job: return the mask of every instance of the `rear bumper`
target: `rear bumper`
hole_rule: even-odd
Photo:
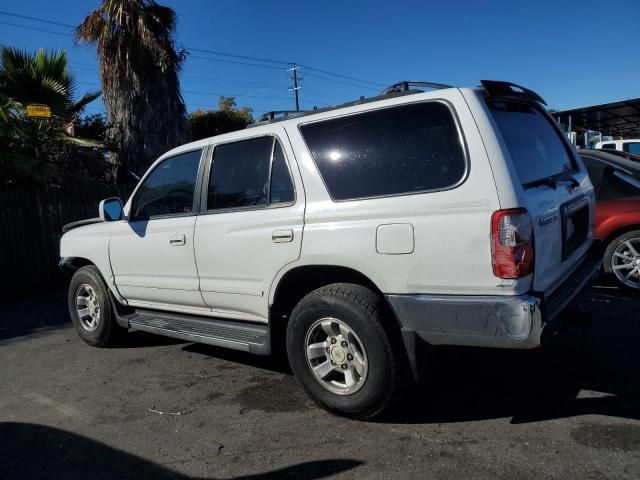
[[[432,345],[458,345],[495,348],[528,349],[538,347],[541,342],[542,332],[546,325],[554,322],[562,311],[598,272],[602,261],[602,249],[599,242],[593,245],[580,263],[567,279],[550,295],[546,297],[535,292],[520,296],[458,296],[428,295],[387,295],[388,300],[401,324],[405,339],[416,335]]]

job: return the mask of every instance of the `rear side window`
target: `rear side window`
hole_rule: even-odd
[[[184,214],[192,212],[195,186],[198,168],[202,151],[200,149],[165,159],[155,167],[138,190],[134,199],[132,209],[134,219],[146,219],[154,216]]]
[[[603,144],[601,148],[603,149],[607,149],[616,150],[616,144]]]
[[[247,140],[219,145],[215,147],[209,183],[207,206],[207,210],[215,210],[266,206],[270,204],[290,203],[294,201],[295,195],[291,178],[282,147],[277,139],[271,136],[267,136]]]
[[[573,171],[575,166],[569,151],[555,127],[539,109],[529,105],[512,103],[492,102],[490,106],[491,110],[505,141],[519,178],[524,186],[535,181]]]
[[[275,204],[292,203],[295,199],[294,187],[286,161],[284,153],[279,141],[276,140],[274,146],[271,173],[270,196],[269,204]]]
[[[628,143],[624,143],[623,146],[624,151],[635,155],[640,155],[640,142],[630,142]]]
[[[383,109],[302,125],[300,130],[333,200],[347,200],[392,195],[408,194],[450,188],[462,180],[466,171],[466,162],[462,140],[450,109],[442,102],[426,102]]]

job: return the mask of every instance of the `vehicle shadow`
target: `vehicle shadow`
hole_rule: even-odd
[[[61,479],[101,478],[106,479],[126,478],[158,480],[167,479],[186,479],[193,478],[147,460],[80,435],[56,428],[36,424],[7,422],[0,424],[0,444],[4,445],[0,451],[0,478],[39,480],[54,478]],[[321,479],[356,468],[364,463],[360,461],[348,459],[332,459],[306,462],[271,471],[226,478],[241,478],[247,480],[273,480],[287,478]],[[215,476],[211,480],[224,478]]]
[[[441,423],[511,417],[511,423],[524,423],[592,414],[623,418],[640,419],[640,316],[640,298],[612,295],[605,297],[593,291],[580,302],[591,310],[591,315],[569,315],[563,328],[539,349],[531,351],[509,351],[455,348],[426,349],[421,362],[424,374],[420,389],[405,400],[405,408],[397,408],[378,421],[392,423]]]
[[[140,331],[133,330],[129,330],[125,337],[124,337],[114,344],[105,348],[116,349],[123,349],[136,348],[153,347],[169,345],[187,344],[187,341]]]
[[[182,348],[185,352],[195,353],[249,366],[286,375],[293,375],[285,354],[280,352],[267,356],[254,355],[246,352],[234,350],[203,344],[189,344]]]
[[[623,418],[640,419],[640,314],[640,299],[615,292],[603,294],[597,290],[581,299],[581,307],[591,313],[568,313],[564,327],[539,349],[528,351],[497,350],[456,347],[424,348],[420,359],[423,374],[420,387],[409,392],[401,405],[375,421],[383,423],[445,423],[510,417],[513,424],[592,414]],[[264,357],[200,344],[187,344],[183,350],[285,375],[292,375],[284,355]]]

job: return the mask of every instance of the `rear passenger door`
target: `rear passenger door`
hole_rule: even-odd
[[[211,162],[205,174],[205,186],[203,190],[203,213],[197,217],[194,243],[202,296],[217,316],[267,322],[268,318],[268,301],[271,282],[281,268],[299,258],[301,245],[304,209],[304,195],[300,178],[284,130],[280,127],[254,137],[214,145]]]

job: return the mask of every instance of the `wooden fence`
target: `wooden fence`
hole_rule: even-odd
[[[56,288],[63,288],[68,279],[58,268],[60,238],[62,234],[62,226],[71,222],[98,216],[98,205],[101,200],[109,196],[118,196],[125,199],[131,191],[131,187],[114,187],[111,192],[89,193],[76,193],[51,190],[33,191],[0,191],[0,302],[10,301],[18,297],[37,295]]]

